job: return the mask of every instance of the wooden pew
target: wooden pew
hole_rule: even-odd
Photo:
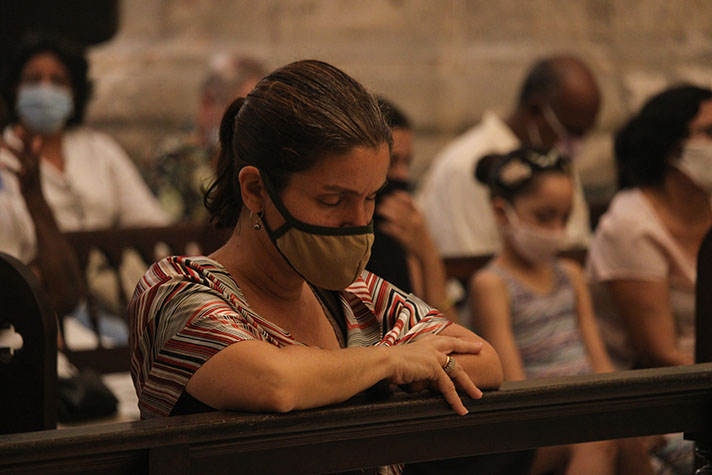
[[[135,228],[71,232],[65,233],[66,238],[76,254],[81,268],[86,270],[89,264],[91,253],[97,251],[104,256],[116,283],[115,291],[118,296],[120,309],[126,309],[131,296],[126,292],[121,280],[120,271],[126,250],[135,250],[147,266],[156,260],[157,245],[161,243],[167,246],[167,251],[171,254],[184,254],[190,251],[189,246],[194,244],[206,255],[219,247],[227,239],[227,234],[207,224],[179,224],[174,226],[146,228]],[[124,346],[114,347],[104,347],[100,340],[98,348],[87,350],[66,350],[67,358],[79,368],[91,368],[101,373],[128,371],[129,363],[128,349]],[[89,314],[95,330],[97,326],[98,305],[96,297],[88,291],[90,287],[86,281],[84,287],[87,291],[84,297],[87,301]],[[120,316],[126,318],[125,310]]]
[[[56,428],[57,419],[57,321],[48,299],[37,278],[29,268],[16,259],[4,253],[0,253],[0,329],[5,343],[0,346],[0,434]]]
[[[712,438],[712,363],[563,378],[555,378],[505,383],[499,391],[488,391],[480,401],[465,400],[470,413],[464,417],[455,416],[440,396],[397,394],[379,401],[362,396],[332,407],[284,414],[253,414],[221,412],[100,426],[0,436],[0,473],[96,473],[107,474],[298,473],[340,472],[393,463],[405,463],[526,449],[552,445],[684,431],[690,439],[702,442],[703,450]],[[707,238],[700,254],[700,270],[712,267],[712,237]],[[710,348],[712,333],[697,331],[698,348]],[[708,329],[710,313],[698,313],[698,328]],[[697,282],[710,282],[710,276],[705,269]],[[706,469],[712,470],[712,462],[708,456]],[[698,292],[705,292],[709,287],[698,286]],[[710,307],[698,305],[698,311]]]
[[[92,473],[113,474],[326,473],[352,470],[392,463],[404,463],[525,449],[558,444],[685,431],[700,437],[709,436],[712,429],[712,362],[696,365],[564,378],[555,378],[506,383],[501,390],[487,392],[480,401],[466,400],[470,414],[463,417],[455,415],[440,396],[425,397],[400,393],[376,402],[360,396],[338,406],[284,414],[211,413],[100,426],[0,436],[0,473]]]

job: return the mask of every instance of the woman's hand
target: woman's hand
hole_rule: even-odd
[[[451,353],[468,354],[476,354],[480,352],[483,346],[482,342],[477,342],[453,337],[433,335],[427,335],[412,343],[394,346],[389,349],[395,357],[394,370],[388,382],[399,385],[408,392],[415,392],[429,388],[440,392],[459,415],[465,415],[468,411],[464,406],[457,392],[457,387],[474,399],[479,399],[483,393],[477,388],[469,376],[457,362],[450,372],[446,373],[443,368],[448,361],[448,357]]]
[[[21,151],[0,139],[0,148],[6,149],[16,157],[20,163],[20,168],[17,170],[8,169],[17,176],[23,195],[27,196],[34,193],[41,193],[40,167],[42,140],[40,136],[32,134],[20,125],[17,125],[14,130],[15,134],[21,141],[23,145]]]
[[[381,230],[394,238],[409,252],[419,257],[424,256],[428,251],[427,247],[430,243],[429,235],[426,228],[425,220],[413,200],[410,194],[404,191],[398,190],[383,198],[376,210],[377,214],[387,220],[378,224]]]

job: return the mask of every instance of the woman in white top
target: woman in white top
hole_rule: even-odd
[[[123,150],[109,137],[81,126],[91,87],[87,74],[88,66],[83,50],[61,39],[45,35],[34,35],[24,38],[11,58],[2,85],[2,95],[8,107],[10,123],[0,139],[0,250],[35,266],[58,313],[66,314],[76,306],[81,288],[77,263],[60,231],[167,224],[167,218]]]
[[[620,188],[598,228],[589,253],[588,276],[592,284],[603,336],[618,367],[623,368],[693,364],[694,344],[694,296],[697,252],[704,236],[712,224],[710,197],[712,190],[712,90],[686,85],[669,89],[650,99],[616,136],[615,149]]]

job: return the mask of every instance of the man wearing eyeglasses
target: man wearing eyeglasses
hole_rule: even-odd
[[[600,105],[600,92],[594,77],[589,68],[576,58],[568,56],[555,56],[542,59],[533,65],[525,79],[515,108],[504,118],[490,111],[485,112],[482,121],[457,138],[435,157],[422,181],[418,199],[432,235],[441,253],[446,256],[460,256],[490,254],[499,250],[500,239],[489,203],[488,190],[474,179],[474,170],[479,158],[492,153],[506,153],[522,146],[528,146],[546,149],[554,147],[572,158],[577,154],[579,142],[595,123]],[[573,212],[567,228],[567,246],[586,246],[590,237],[588,211],[580,182],[575,174],[577,188]]]

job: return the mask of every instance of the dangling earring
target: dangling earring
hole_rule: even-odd
[[[261,210],[257,215],[257,220],[253,223],[253,227],[255,230],[259,230],[262,228],[261,221],[263,212]],[[252,218],[253,213],[251,211],[250,213]]]

